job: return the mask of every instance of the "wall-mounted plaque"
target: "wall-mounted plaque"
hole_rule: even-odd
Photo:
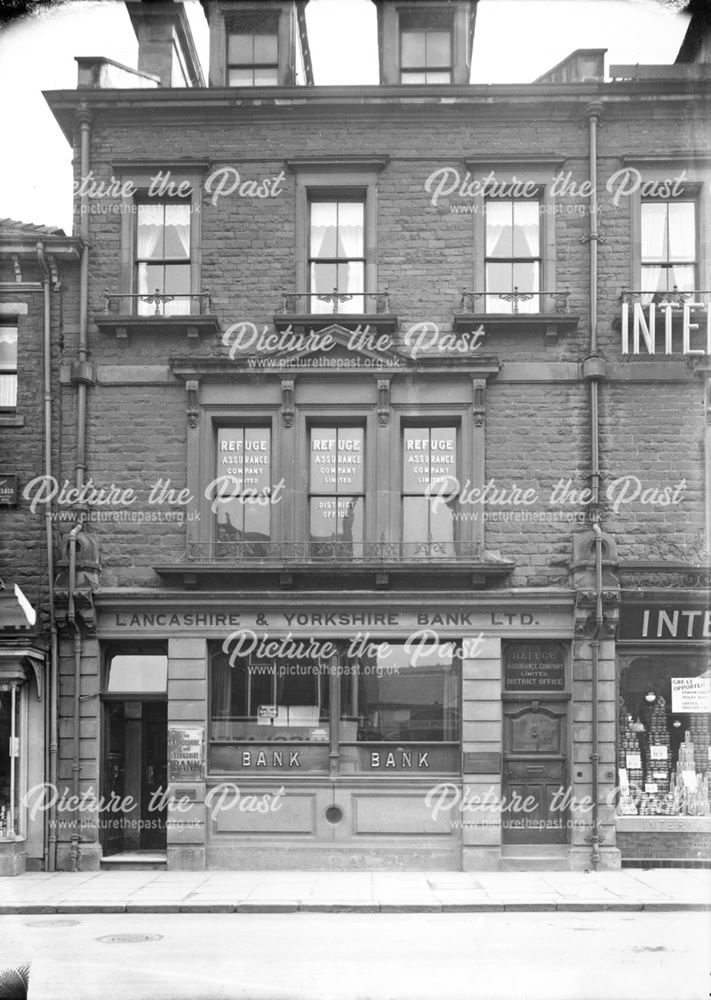
[[[16,506],[18,502],[18,478],[16,474],[12,474],[0,472],[0,505],[5,506]]]
[[[502,772],[501,755],[499,752],[465,752],[463,755],[463,772],[467,774],[497,774]]]
[[[168,761],[169,781],[187,781],[202,780],[204,773],[204,730],[196,728],[168,727]]]
[[[506,691],[513,692],[559,692],[565,690],[565,674],[566,652],[562,643],[547,641],[514,641],[503,644],[504,673],[504,686]]]

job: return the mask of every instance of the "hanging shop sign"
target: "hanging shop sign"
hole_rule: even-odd
[[[204,730],[199,728],[168,727],[168,761],[169,781],[186,781],[201,780],[204,776]]]
[[[711,677],[707,676],[671,678],[672,713],[706,713],[711,712]]]
[[[522,691],[526,692],[563,691],[565,687],[565,649],[561,643],[553,642],[513,642],[505,644],[503,649],[504,669],[504,690],[511,692]]]
[[[696,607],[688,603],[678,603],[663,606],[650,607],[642,605],[623,605],[621,609],[618,636],[620,640],[631,640],[660,642],[711,639],[711,612],[705,603]]]
[[[16,474],[12,474],[0,472],[0,505],[5,506],[16,506],[18,502],[18,478]]]

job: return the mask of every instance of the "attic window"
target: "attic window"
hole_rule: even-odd
[[[452,82],[453,59],[453,43],[452,14],[446,11],[413,11],[402,12],[399,19],[400,29],[400,58],[401,84],[448,84]]]
[[[278,33],[279,25],[279,15],[257,12],[243,15],[230,22],[227,41],[227,78],[229,86],[273,86],[279,83]]]

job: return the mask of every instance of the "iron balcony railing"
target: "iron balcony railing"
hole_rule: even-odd
[[[631,304],[640,303],[644,305],[656,304],[665,306],[669,305],[675,308],[682,308],[688,302],[703,305],[711,305],[711,290],[681,290],[675,285],[671,291],[647,290],[637,290],[623,289],[620,295],[620,302]]]
[[[483,546],[475,541],[441,541],[404,542],[326,540],[314,541],[232,540],[209,542],[192,541],[187,543],[187,560],[193,562],[230,562],[244,564],[254,563],[279,565],[298,564],[350,564],[354,563],[403,564],[415,562],[449,561],[454,562],[484,562]]]
[[[122,303],[129,303],[128,314],[139,316],[167,317],[189,315],[204,315],[210,312],[211,305],[209,292],[193,294],[180,294],[172,295],[160,292],[157,287],[153,293],[112,293],[105,290],[105,307],[107,313],[122,313]]]
[[[340,292],[334,287],[330,293],[302,292],[281,292],[283,314],[311,314],[327,312],[337,313],[341,312],[364,313],[390,313],[390,298],[388,289],[381,292]],[[316,302],[332,306],[330,310],[312,308]],[[346,305],[344,309],[339,307]]]
[[[484,315],[487,311],[487,299],[494,299],[501,300],[511,305],[512,314],[521,314],[521,304],[538,299],[539,313],[541,310],[541,300],[549,299],[553,301],[555,308],[555,312],[561,314],[570,312],[570,289],[560,290],[543,290],[532,292],[521,292],[516,285],[512,290],[503,292],[462,291],[461,300],[461,312],[476,314],[481,312],[478,306],[478,300],[484,299]],[[534,313],[528,311],[522,314],[536,314],[534,309]]]

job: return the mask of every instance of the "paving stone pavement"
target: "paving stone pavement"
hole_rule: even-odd
[[[431,912],[484,911],[711,910],[711,871],[704,869],[629,869],[618,872],[493,872],[471,873],[434,872],[222,871],[181,872],[171,871],[112,871],[73,873],[33,873],[0,878],[0,914],[160,912]]]

